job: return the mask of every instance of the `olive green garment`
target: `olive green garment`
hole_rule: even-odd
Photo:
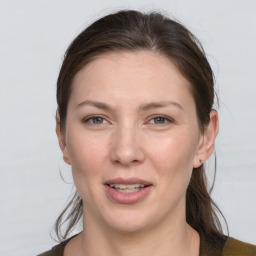
[[[229,237],[223,236],[225,237],[217,236],[215,238],[207,239],[202,235],[200,235],[201,242],[200,243],[200,256],[256,256],[256,246],[246,243],[237,240]],[[37,256],[63,256],[64,249],[66,245],[71,238],[55,246],[49,251],[45,252]]]

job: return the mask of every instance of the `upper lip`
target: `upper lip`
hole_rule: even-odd
[[[132,177],[128,178],[116,177],[118,178],[111,179],[104,182],[105,185],[112,184],[127,184],[125,185],[132,184],[142,184],[148,186],[148,185],[152,185],[152,183],[146,180],[141,179],[136,177]]]

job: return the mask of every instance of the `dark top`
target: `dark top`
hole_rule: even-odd
[[[256,246],[246,243],[237,240],[229,237],[217,235],[211,238],[206,238],[202,235],[200,235],[200,256],[256,256]],[[63,256],[64,249],[66,245],[74,236],[67,240],[55,246],[49,251],[43,253],[37,256]]]

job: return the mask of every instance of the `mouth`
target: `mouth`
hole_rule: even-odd
[[[124,193],[132,193],[137,192],[146,188],[152,185],[136,184],[107,184],[109,187],[114,189],[119,192]]]
[[[153,185],[151,182],[144,180],[135,177],[125,178],[118,177],[118,178],[107,180],[104,184],[106,188],[106,193],[109,198],[114,201],[118,203],[125,204],[132,204],[140,201],[147,197],[152,191],[153,189]]]

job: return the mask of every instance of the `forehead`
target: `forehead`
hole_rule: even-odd
[[[74,79],[71,98],[76,99],[76,101],[82,100],[82,98],[91,98],[97,100],[123,100],[123,102],[140,99],[141,100],[152,101],[157,98],[160,100],[171,100],[173,99],[180,100],[180,98],[190,98],[191,102],[190,84],[182,75],[174,64],[167,58],[161,54],[149,51],[139,51],[137,52],[116,52],[104,54],[98,57],[89,63],[77,73]]]
[[[141,50],[139,51],[121,51],[111,52],[105,53],[94,58],[87,64],[76,74],[74,79],[74,83],[77,83],[80,79],[84,79],[89,74],[92,78],[94,74],[96,76],[93,78],[100,78],[94,71],[100,71],[101,77],[103,74],[106,78],[108,73],[117,72],[125,78],[126,76],[133,78],[129,75],[132,75],[136,77],[136,73],[142,78],[143,75],[145,80],[147,78],[152,78],[160,74],[162,75],[158,78],[163,78],[170,75],[174,78],[181,79],[185,79],[182,75],[178,69],[171,60],[162,54],[155,52],[147,50]],[[126,72],[129,70],[130,73]]]

